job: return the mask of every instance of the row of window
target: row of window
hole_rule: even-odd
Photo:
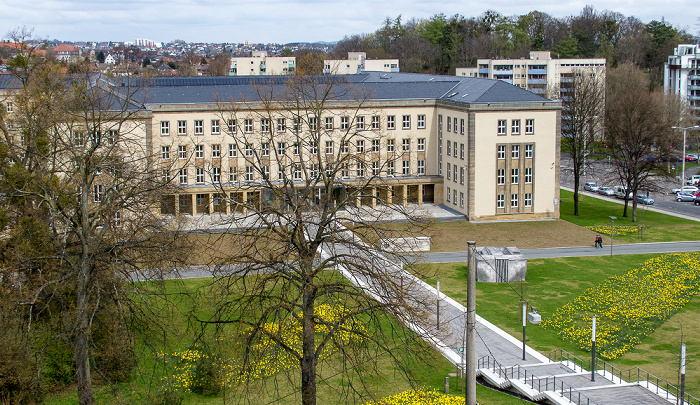
[[[447,140],[446,143],[446,155],[448,156],[452,156],[452,150],[454,147],[454,157],[457,158],[458,156],[458,143]],[[465,147],[463,143],[459,143],[459,158],[463,160],[464,160],[465,156]]]
[[[351,126],[358,130],[381,130],[381,116],[371,116],[368,123],[365,116],[357,116],[353,117],[341,116],[339,129],[348,130]],[[263,118],[258,120],[259,129],[261,133],[270,133],[273,128],[273,124],[270,118]],[[274,128],[279,134],[287,131],[287,118],[277,118],[274,124]],[[215,135],[220,135],[222,129],[221,120],[214,119],[210,121],[210,134]],[[241,128],[244,133],[253,133],[255,129],[254,118],[243,119],[243,127]],[[176,125],[176,135],[187,135],[187,120],[177,120]],[[227,122],[228,134],[235,134],[239,129],[238,121],[230,118]],[[194,120],[194,135],[204,135],[204,120]],[[170,121],[160,121],[160,132],[163,137],[171,134]],[[325,130],[336,130],[335,117],[325,117],[323,121]],[[396,130],[396,116],[391,115],[386,117],[386,130]],[[315,131],[319,129],[319,123],[317,117],[310,117],[307,124],[309,131]],[[411,115],[402,115],[401,129],[411,129]],[[426,115],[417,115],[417,129],[426,129]],[[297,132],[301,129],[300,119],[292,119],[293,131]]]
[[[463,185],[465,177],[465,166],[459,166],[456,164],[452,165],[448,162],[447,164],[446,176],[447,180],[453,180],[456,184],[458,181],[458,170],[459,172],[459,184]]]
[[[463,208],[464,206],[464,194],[463,192],[459,192],[459,202],[458,199],[457,190],[451,190],[450,187],[447,187],[447,195],[446,202],[448,203],[452,202],[454,206],[455,205],[458,205]]]
[[[506,185],[506,169],[497,169],[497,185]],[[533,181],[533,172],[531,167],[529,167],[524,169],[524,180],[525,184],[531,184]],[[520,171],[517,167],[511,170],[511,184],[519,184],[520,178]]]
[[[371,171],[372,176],[377,176],[381,175],[382,168],[380,162],[376,161],[366,165],[364,162],[358,162],[352,167],[353,172],[349,163],[344,163],[339,170],[342,177],[350,177],[352,172],[358,177],[364,177]],[[239,180],[239,172],[237,167],[229,167],[228,178],[228,182],[249,181],[255,181],[255,166],[245,166],[245,170]],[[211,167],[210,179],[212,183],[222,183],[222,173],[220,167]],[[206,181],[206,170],[203,168],[195,168],[195,184],[204,184]],[[188,184],[188,168],[181,168],[177,170],[178,182],[183,185]],[[301,180],[303,176],[302,166],[298,165],[292,165],[291,173],[294,180]],[[320,169],[318,164],[310,164],[308,168],[310,178],[316,178],[320,173]],[[387,175],[391,176],[396,175],[394,161],[388,161],[384,169]],[[409,159],[402,161],[402,175],[411,175],[411,167]],[[418,160],[416,175],[425,175],[425,160]],[[270,166],[262,166],[260,174],[266,179],[270,179]],[[162,174],[163,181],[167,182],[171,181],[171,173],[168,169],[163,169]],[[279,169],[277,181],[285,179],[286,174],[285,169]],[[332,168],[327,168],[327,174],[332,176]]]
[[[497,159],[506,159],[506,145],[497,145]],[[534,152],[534,144],[526,144],[525,147],[525,158],[533,158]],[[520,145],[511,145],[511,158],[516,159],[520,157]]]
[[[521,119],[511,119],[511,135],[521,135]],[[497,135],[502,136],[507,135],[507,120],[503,119],[498,121],[497,130]],[[534,134],[534,119],[525,119],[525,134],[528,135]]]
[[[465,119],[459,119],[459,127],[458,126],[458,118],[454,117],[447,116],[446,119],[446,126],[447,132],[454,132],[455,134],[459,133],[460,135],[464,135],[465,133]]]
[[[505,198],[506,198],[505,194],[498,194],[497,197],[496,204],[497,208],[501,209],[505,209]],[[519,208],[519,194],[515,194],[511,194],[510,207],[513,208]],[[525,193],[523,198],[524,202],[524,207],[531,207],[533,199],[532,198],[532,193]]]
[[[366,144],[365,140],[356,140],[354,147],[356,153],[364,153],[368,145],[368,151],[375,153],[380,152],[381,146],[380,139],[372,140]],[[211,158],[222,158],[222,148],[220,144],[213,144],[211,147]],[[271,147],[270,143],[261,143],[259,151],[261,157],[270,156],[271,151]],[[189,158],[187,145],[178,145],[178,159],[185,159]],[[171,159],[171,145],[163,145],[161,148],[161,159]],[[198,144],[194,146],[194,158],[204,158],[204,144]],[[238,156],[238,148],[237,144],[228,144],[227,156],[233,158]],[[278,142],[276,151],[278,156],[282,156],[286,154],[288,146],[285,142]],[[335,142],[330,140],[325,142],[324,152],[327,154],[334,154],[334,150]],[[403,138],[401,147],[403,152],[410,152],[411,142],[410,138]],[[250,157],[255,155],[254,145],[248,143],[243,152],[245,156]],[[395,139],[388,139],[386,146],[387,152],[395,152],[396,148]],[[417,151],[425,151],[425,138],[419,138],[417,141]],[[340,153],[347,154],[350,150],[348,143],[344,142],[340,144]],[[309,146],[309,154],[318,154],[318,145],[312,142]],[[293,143],[291,146],[293,155],[300,155],[300,147],[298,143]]]

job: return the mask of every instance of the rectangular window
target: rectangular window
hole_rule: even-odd
[[[218,120],[211,120],[211,132],[213,135],[217,135],[220,134],[220,121]]]
[[[378,176],[380,173],[380,164],[378,161],[374,161],[372,164],[372,172],[373,176]]]
[[[180,184],[187,184],[188,181],[187,176],[187,168],[182,168],[180,169],[179,170],[179,176],[178,174]]]
[[[425,160],[418,160],[417,163],[417,174],[420,175],[425,175]]]
[[[357,130],[364,130],[365,128],[365,123],[364,116],[357,116],[356,119],[356,126]]]
[[[279,167],[278,170],[278,180],[284,180],[285,176],[285,169],[281,167]]]
[[[453,127],[454,133],[457,133],[458,129],[458,128],[457,124],[458,120],[455,116],[455,118],[453,118]]]
[[[278,118],[277,121],[277,132],[282,133],[286,131],[286,129],[285,118]]]
[[[213,144],[215,145],[211,145],[212,149],[212,158],[220,158],[221,156],[221,146],[218,144]]]
[[[525,158],[531,158],[533,157],[534,145],[530,144],[526,144],[528,145],[525,145]]]
[[[186,135],[187,133],[187,128],[186,121],[182,120],[179,120],[178,123],[177,131],[178,135]]]
[[[312,155],[314,155],[318,153],[318,146],[317,142],[313,141],[312,140],[309,144],[309,153]]]
[[[513,169],[511,169],[511,184],[518,184],[519,182],[519,169],[515,168]]]
[[[278,156],[284,156],[286,152],[286,144],[283,142],[278,142],[277,148],[277,152]]]
[[[364,163],[362,162],[358,162],[357,165],[357,177],[364,177]]]
[[[167,169],[163,169],[161,173],[162,173],[162,179],[164,183],[169,183],[170,181],[170,171]]]
[[[505,206],[505,196],[504,194],[500,194],[498,195],[497,196],[497,208],[504,208]]]
[[[347,117],[341,117],[341,124],[340,126],[341,130],[347,130],[349,127],[349,118]]]
[[[340,153],[343,154],[347,154],[349,151],[348,143],[346,141],[342,141],[340,147]]]
[[[261,128],[261,132],[264,133],[269,133],[270,131],[270,120],[267,118],[262,118],[260,121]]]
[[[237,157],[237,145],[235,144],[229,144],[228,147],[228,157],[232,158]]]
[[[465,149],[464,144],[460,144],[460,159],[464,160],[465,156]]]
[[[377,153],[380,151],[380,141],[379,139],[375,139],[373,140],[372,141],[372,152]]]
[[[460,192],[460,207],[464,207],[464,193],[462,192]]]
[[[514,135],[519,135],[520,133],[520,126],[521,120],[517,119],[518,120],[512,120],[511,123],[511,134]]]
[[[464,119],[460,119],[460,134],[463,135],[464,135],[465,131],[465,121]]]
[[[460,168],[460,184],[462,185],[464,184],[465,170],[465,169],[462,165]]]
[[[245,152],[245,156],[248,157],[252,157],[254,154],[254,152],[252,144],[246,144]]]
[[[534,134],[534,119],[526,119],[525,128],[525,134]]]
[[[451,156],[451,141],[447,140],[446,143],[446,154],[447,156]]]
[[[118,130],[109,130],[108,133],[108,143],[113,145],[113,143],[114,145],[119,137],[119,133]]]
[[[454,164],[453,167],[453,181],[456,183],[458,180],[458,165]]]
[[[229,167],[229,182],[236,182],[237,180],[237,167]]]
[[[506,130],[507,120],[498,120],[497,135],[501,136],[502,135],[506,135]]]
[[[530,167],[526,168],[525,169],[525,183],[528,184],[532,183],[533,179],[532,174],[532,168]]]
[[[252,133],[254,128],[253,119],[245,119],[244,122],[244,129],[245,133]]]
[[[215,183],[220,183],[221,181],[221,168],[219,167],[213,167],[212,170],[212,182]]]
[[[247,181],[253,181],[254,179],[254,167],[252,166],[246,166],[245,179]]]
[[[518,194],[512,194],[511,197],[511,207],[513,208],[517,208],[518,206]]]
[[[235,134],[237,131],[236,119],[229,119],[227,125],[228,123],[228,130],[230,134]]]
[[[420,129],[424,129],[426,126],[426,120],[425,115],[418,115],[417,118],[417,128]]]
[[[342,164],[341,169],[341,176],[344,177],[349,177],[349,163],[346,162]]]
[[[452,130],[452,120],[450,116],[447,116],[446,120],[447,126],[446,130],[448,131],[446,132],[451,132]]]
[[[300,166],[298,165],[294,165],[293,170],[293,177],[295,180],[299,180],[302,179],[302,171]]]
[[[402,173],[405,175],[409,175],[410,173],[410,161],[408,160],[404,160],[403,163],[403,168]]]
[[[447,171],[446,169],[447,180],[451,180],[451,164],[449,163],[447,163]]]
[[[372,116],[371,120],[371,129],[374,130],[379,130],[380,128],[380,117],[378,116]]]
[[[194,134],[197,135],[203,135],[204,131],[203,130],[203,120],[195,120],[194,123]]]
[[[497,148],[497,158],[500,159],[505,159],[506,150],[506,146],[504,145],[498,145]]]
[[[103,190],[103,186],[100,184],[96,185],[94,185],[93,194],[93,201],[97,203],[101,202],[102,200]]]
[[[315,178],[318,177],[319,171],[319,165],[314,163],[309,165],[309,174],[311,178]]]
[[[406,152],[410,151],[410,140],[409,138],[406,138],[402,139],[402,147],[404,152]]]
[[[356,153],[363,153],[364,151],[364,140],[357,140],[356,143]]]
[[[497,169],[497,184],[500,185],[505,185],[505,169]]]
[[[195,180],[197,184],[201,184],[204,183],[205,179],[205,173],[204,168],[196,168],[196,176]]]
[[[8,113],[12,113],[13,111],[13,106],[12,102],[8,102],[10,101],[6,102],[6,110]]]
[[[308,122],[310,131],[316,131],[318,127],[317,122],[317,118],[315,117],[309,117]]]
[[[266,165],[265,165],[263,166],[262,167],[262,172],[263,178],[267,180],[268,179],[270,178],[270,166]]]
[[[266,142],[261,144],[261,155],[264,156],[269,156],[270,154],[270,144]]]
[[[420,151],[425,151],[425,138],[418,138],[417,141],[417,150]]]
[[[161,158],[164,159],[170,159],[170,146],[161,146]]]
[[[293,145],[293,153],[296,157],[297,156],[300,154],[300,148],[299,144],[295,142]]]
[[[293,121],[293,130],[296,134],[297,133],[300,131],[300,119],[298,118],[294,118]]]
[[[388,161],[387,164],[387,170],[386,168],[387,175],[393,176],[395,172],[395,166],[394,161]]]
[[[411,116],[409,115],[403,115],[402,120],[402,129],[410,129],[411,123]]]
[[[395,140],[393,139],[388,139],[387,142],[387,152],[394,152],[395,150]]]
[[[387,116],[387,129],[390,130],[394,130],[396,127],[395,120],[395,116],[391,115],[389,116]]]
[[[527,207],[531,207],[532,205],[532,193],[525,193],[524,198],[524,206]]]
[[[188,158],[187,153],[187,146],[185,145],[180,145],[178,148],[178,158],[181,159],[186,159]]]
[[[451,190],[448,186],[447,188],[447,196],[446,200],[448,204],[449,203],[451,202]]]
[[[161,121],[160,126],[161,124],[161,135],[163,136],[167,136],[170,134],[169,127],[169,121]]]
[[[325,120],[325,129],[328,130],[333,130],[334,128],[334,117],[326,117]]]
[[[203,158],[204,156],[204,145],[198,144],[199,145],[195,145],[195,158]]]
[[[512,145],[511,152],[511,157],[514,159],[519,158],[519,145]]]
[[[326,141],[325,149],[325,153],[328,154],[334,154],[333,141]]]

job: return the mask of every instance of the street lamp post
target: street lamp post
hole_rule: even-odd
[[[614,220],[617,219],[615,216],[610,216],[611,222],[611,232],[610,236],[611,236],[610,254],[612,257],[613,253],[613,249],[614,231]]]
[[[694,126],[686,127],[682,127],[672,126],[671,129],[681,129],[683,132],[683,145],[682,164],[681,181],[680,188],[682,189],[685,184],[685,178],[686,144],[686,134],[688,129],[700,129],[700,126],[696,125]]]

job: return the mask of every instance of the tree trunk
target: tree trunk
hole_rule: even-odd
[[[579,216],[579,196],[580,176],[578,175],[578,171],[576,167],[574,167],[574,216]]]
[[[89,271],[87,263],[82,263],[82,268],[78,276],[76,324],[73,341],[75,362],[76,364],[76,374],[79,403],[82,405],[90,405],[95,403],[92,390],[90,365],[89,360],[89,333],[88,306],[89,296]]]
[[[302,389],[302,404],[307,405],[316,405],[316,383],[315,379],[316,375],[315,338],[315,334],[313,318],[314,314],[314,303],[311,283],[307,283],[304,287],[303,304],[302,343],[301,377]]]

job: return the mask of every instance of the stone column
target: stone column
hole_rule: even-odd
[[[407,206],[408,187],[407,185],[403,185],[402,188],[402,204],[404,207]]]
[[[418,187],[418,205],[422,205],[423,203],[423,184],[419,184]]]
[[[214,194],[212,193],[208,193],[208,214],[211,215],[214,213]]]

